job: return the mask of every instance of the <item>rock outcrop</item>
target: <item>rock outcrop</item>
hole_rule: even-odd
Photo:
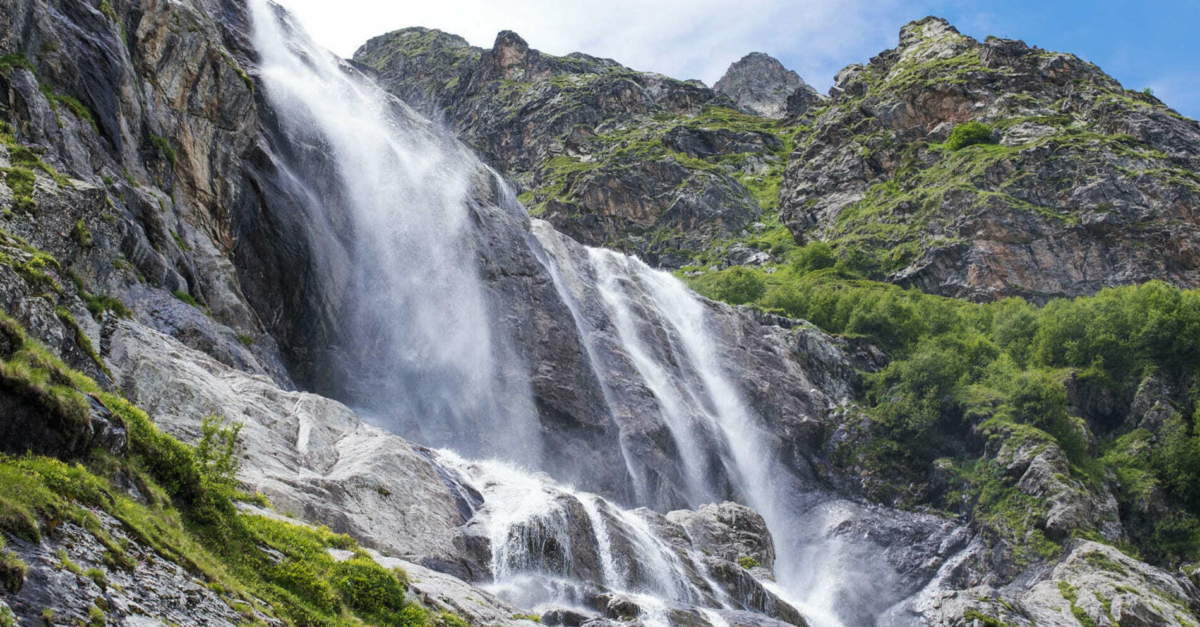
[[[816,91],[805,84],[799,75],[783,66],[777,59],[760,52],[752,52],[730,66],[722,78],[714,84],[713,90],[731,98],[738,106],[768,118],[783,118],[794,109],[789,104],[796,91],[803,90],[807,96],[819,98]]]
[[[943,19],[927,18],[903,27],[898,47],[838,73],[828,108],[800,114],[811,130],[798,137],[781,192],[781,215],[798,240],[819,239],[831,243],[843,257],[866,256],[861,269],[872,276],[943,295],[981,300],[1016,295],[1034,300],[1094,293],[1104,287],[1162,279],[1184,287],[1200,286],[1200,270],[1194,214],[1200,200],[1200,125],[1175,113],[1149,94],[1127,90],[1095,66],[1072,55],[1040,50],[1019,41],[990,38],[982,42],[961,35]],[[948,140],[954,128],[969,122],[985,123],[992,136],[979,145],[957,148]]]

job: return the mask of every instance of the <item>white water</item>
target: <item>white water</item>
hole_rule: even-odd
[[[492,319],[476,267],[468,200],[473,181],[483,169],[466,149],[415,117],[373,83],[348,70],[340,60],[314,44],[287,16],[265,0],[251,0],[255,46],[261,55],[259,71],[268,98],[295,153],[287,164],[305,196],[316,198],[314,224],[341,226],[342,240],[323,232],[311,239],[318,264],[344,279],[340,302],[332,302],[347,345],[341,348],[360,412],[401,433],[435,446],[468,446],[472,455],[499,455],[535,464],[541,457],[528,380],[514,373],[502,338],[492,336]]]
[[[586,553],[592,546],[573,547],[571,530],[590,527],[601,569],[601,581],[607,589],[639,599],[655,598],[654,608],[663,609],[663,601],[686,603],[703,602],[705,594],[691,582],[687,568],[697,565],[690,555],[681,558],[677,551],[655,535],[646,521],[637,512],[625,510],[598,496],[556,483],[546,475],[529,473],[510,464],[494,460],[470,461],[449,450],[438,450],[436,460],[483,496],[484,507],[472,518],[472,524],[481,525],[492,546],[493,591],[527,607],[562,605],[580,592],[575,588],[577,551]],[[615,527],[630,546],[616,556],[610,529]],[[579,505],[587,520],[573,520],[572,505]]]

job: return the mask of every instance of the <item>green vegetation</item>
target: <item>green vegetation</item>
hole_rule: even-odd
[[[196,299],[187,292],[183,291],[174,291],[173,294],[177,299],[187,304],[202,310],[202,307]]]
[[[175,150],[167,139],[159,135],[151,134],[149,137],[151,142],[158,150],[161,155],[174,167],[177,157]]]
[[[238,600],[259,612],[297,626],[398,625],[404,627],[466,627],[461,617],[432,613],[405,598],[406,574],[381,568],[347,536],[261,517],[240,514],[234,506],[240,425],[213,416],[202,422],[200,442],[194,449],[159,431],[144,413],[117,395],[102,392],[90,379],[68,369],[29,338],[16,322],[0,313],[0,333],[13,352],[0,367],[0,385],[48,404],[48,416],[69,416],[88,393],[96,396],[129,431],[129,454],[121,459],[93,450],[72,463],[44,456],[0,457],[0,532],[37,542],[62,521],[74,521],[105,546],[105,567],[131,570],[136,566],[125,547],[93,512],[100,510],[115,518],[132,541],[187,569],[229,602]],[[10,590],[18,587],[25,570],[10,552],[0,551],[0,581]],[[106,587],[107,578],[101,569],[82,569],[63,552],[59,553],[59,566]],[[118,474],[133,478],[146,500],[139,503],[109,481]],[[331,547],[354,552],[353,558],[340,563],[328,554]],[[89,624],[104,621],[102,609],[89,613]],[[44,619],[51,625],[55,617],[47,610]]]
[[[747,570],[759,567],[760,565],[759,561],[752,556],[742,556],[737,561],[738,565]]]
[[[76,223],[72,230],[71,235],[72,239],[81,246],[85,248],[90,248],[94,244],[92,235],[84,220],[81,218]]]
[[[705,277],[705,291],[710,297],[737,305],[749,303],[757,300],[762,297],[766,290],[766,283],[757,272],[742,266],[734,266],[722,272],[714,273]]]
[[[537,623],[541,623],[541,616],[534,614],[514,614],[512,617],[513,620],[526,620],[531,621]],[[455,627],[454,625],[449,627]]]
[[[245,346],[252,346],[256,343],[252,336],[244,334],[238,334],[238,339],[241,344]]]
[[[119,22],[118,17],[112,5],[106,0],[101,0],[98,9],[105,17],[114,22]]]
[[[26,577],[27,565],[14,553],[3,548],[5,541],[0,535],[0,590],[12,594],[18,593],[23,586]]]
[[[1060,581],[1058,585],[1061,594],[1064,599],[1068,601],[1072,614],[1082,627],[1097,627],[1096,623],[1082,608],[1077,605],[1077,591],[1070,584],[1065,581]]]
[[[983,614],[975,610],[967,610],[963,616],[963,620],[969,624],[973,621],[977,621],[981,627],[1009,627],[1006,623],[995,618]]]
[[[970,516],[988,526],[993,538],[1009,538],[1024,562],[1057,555],[1059,539],[1048,539],[1036,525],[1045,503],[1016,490],[1011,479],[983,451],[986,440],[1011,446],[1060,447],[1071,464],[1071,475],[1063,479],[1078,490],[1111,480],[1123,504],[1131,506],[1165,492],[1171,513],[1151,526],[1133,532],[1133,547],[1121,546],[1150,560],[1174,563],[1200,557],[1200,385],[1156,433],[1107,431],[1094,434],[1068,407],[1067,379],[1084,389],[1128,398],[1144,378],[1155,375],[1188,382],[1200,368],[1200,291],[1183,291],[1159,282],[1104,290],[1092,297],[1054,300],[1040,309],[1018,298],[980,304],[934,296],[862,278],[872,267],[844,248],[835,255],[815,242],[791,250],[793,264],[769,271],[759,268],[740,267],[683,278],[704,296],[805,320],[830,333],[874,343],[888,352],[892,360],[881,373],[866,375],[867,393],[863,401],[871,434],[844,451],[840,463],[864,466],[873,498],[903,506],[929,505]],[[936,467],[959,479],[958,487],[945,493],[928,489]],[[1098,448],[1088,445],[1093,435],[1100,438]]]
[[[946,147],[950,150],[957,150],[973,145],[993,143],[992,136],[993,132],[992,128],[978,121],[971,121],[955,127],[946,143]]]

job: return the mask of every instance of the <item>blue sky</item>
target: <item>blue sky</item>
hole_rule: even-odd
[[[1005,2],[962,0],[651,0],[315,0],[277,0],[297,14],[316,40],[342,56],[348,56],[369,37],[407,26],[435,27],[464,36],[474,45],[489,48],[498,30],[514,29],[534,47],[557,55],[575,51],[613,58],[635,69],[655,71],[679,78],[698,78],[712,85],[731,63],[752,50],[771,53],[820,90],[827,91],[837,70],[895,46],[901,25],[929,14],[947,17],[962,33],[981,39],[989,35],[1019,39],[1046,49],[1074,53],[1094,63],[1132,89],[1151,87],[1164,102],[1191,117],[1200,119],[1200,0],[1090,0],[1010,0]]]

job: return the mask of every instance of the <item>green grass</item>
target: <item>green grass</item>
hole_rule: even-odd
[[[135,566],[122,544],[102,525],[93,510],[100,510],[117,519],[128,538],[188,570],[229,601],[239,600],[290,625],[399,625],[405,627],[464,627],[460,617],[434,613],[404,598],[408,580],[402,571],[385,570],[366,555],[351,538],[328,531],[239,513],[233,505],[238,439],[237,426],[215,418],[205,421],[200,446],[192,448],[157,430],[146,414],[118,396],[100,391],[92,380],[70,370],[35,343],[8,316],[2,316],[0,329],[17,350],[0,368],[0,384],[11,390],[12,368],[21,366],[29,385],[55,385],[62,396],[93,394],[129,429],[129,455],[120,459],[95,451],[74,462],[33,455],[17,457],[0,455],[0,531],[37,542],[64,520],[81,525],[105,547],[104,560],[106,568],[132,570]],[[108,580],[101,569],[81,569],[61,551],[58,566],[105,586]],[[118,474],[133,478],[146,500],[137,503],[108,480]],[[6,585],[15,586],[17,565],[0,552],[0,573]],[[354,558],[339,563],[328,554],[330,548],[354,551]],[[273,561],[263,549],[270,549],[283,558]],[[52,374],[58,383],[45,383]]]
[[[748,570],[759,567],[760,565],[759,561],[752,556],[743,556],[737,559],[738,565],[744,569]]]

